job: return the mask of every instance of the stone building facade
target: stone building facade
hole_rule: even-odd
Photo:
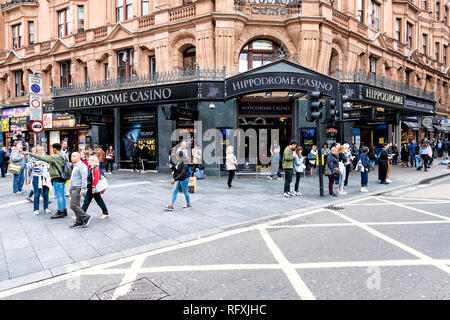
[[[42,76],[44,100],[51,100],[54,96],[53,88],[133,76],[192,69],[226,70],[228,77],[265,64],[278,51],[293,58],[303,67],[340,79],[348,73],[364,72],[390,81],[394,81],[434,93],[437,116],[443,119],[450,116],[450,23],[449,18],[450,2],[446,0],[337,0],[333,1],[299,0],[110,0],[100,1],[82,0],[1,0],[0,31],[0,105],[4,108],[22,105],[27,102],[28,75],[38,72]]]

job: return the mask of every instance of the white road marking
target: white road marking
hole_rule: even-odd
[[[282,229],[297,228],[320,227],[340,227],[344,226],[345,227],[352,226],[354,227],[355,225],[351,223],[326,223],[324,224],[303,224],[295,225],[267,226],[266,229]],[[399,225],[422,224],[441,224],[450,223],[450,221],[438,220],[428,220],[424,221],[413,221],[391,222],[365,222],[360,224],[369,225]]]
[[[286,275],[299,296],[303,300],[315,300],[315,297],[306,285],[296,270],[287,259],[273,240],[268,233],[266,229],[260,227],[259,231],[267,246],[275,258],[282,267],[282,269]]]
[[[405,251],[421,259],[426,261],[440,269],[450,274],[450,267],[446,266],[444,263],[438,262],[430,257],[388,236],[374,229],[340,213],[330,210],[329,211],[342,218],[358,226],[364,230],[377,237],[387,242],[392,244]]]
[[[443,200],[441,201],[428,201],[408,202],[398,202],[397,204],[409,205],[420,204],[418,205],[425,204],[443,204],[450,203],[450,201],[447,201]],[[365,204],[361,203],[359,204],[342,204],[342,206],[386,206],[387,206],[391,204],[385,203],[369,203]]]
[[[114,292],[112,298],[112,300],[116,300],[120,297],[127,294],[130,290],[132,286],[132,282],[135,281],[139,273],[139,269],[140,269],[145,261],[146,257],[140,257],[135,260],[131,266],[127,271],[123,277],[120,284]]]
[[[398,199],[406,201],[411,200],[411,201],[415,201],[434,202],[446,201],[449,199],[447,198],[437,198],[433,199],[427,198],[418,198],[404,197],[400,197],[382,196],[376,196],[378,197],[373,197],[375,198],[382,199],[380,198],[391,199]]]
[[[139,185],[150,184],[150,182],[149,181],[146,181],[142,182],[126,183],[125,184],[113,185],[110,186],[109,189],[119,188],[133,186]]]
[[[421,213],[432,216],[442,219],[450,221],[450,218],[445,216],[443,216],[436,214],[423,210],[408,206],[400,204],[384,199],[382,199],[380,198],[381,201],[397,206],[404,208]]]
[[[20,204],[26,203],[29,201],[25,200],[21,200],[23,201],[18,201],[14,202],[1,205],[0,204],[0,208],[6,208]]]

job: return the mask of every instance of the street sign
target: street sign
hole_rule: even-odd
[[[42,105],[42,99],[41,95],[31,94],[30,93],[30,98],[29,102],[30,106],[30,120],[33,121],[42,121],[42,114],[43,110]]]
[[[44,127],[42,122],[40,121],[33,121],[31,124],[31,130],[35,133],[39,133],[43,131]]]
[[[34,75],[29,75],[29,79],[28,90],[30,98],[29,102],[30,106],[30,121],[42,121],[42,115],[43,111],[42,104],[42,77]]]
[[[39,76],[33,75],[29,75],[29,85],[28,92],[31,93],[38,94],[42,94],[41,90],[42,86],[42,78]]]

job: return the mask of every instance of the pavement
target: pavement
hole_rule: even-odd
[[[450,300],[450,216],[448,191],[450,187],[450,178],[446,177],[427,184],[412,186],[406,190],[396,190],[380,195],[371,195],[339,204],[295,213],[289,216],[231,230],[135,255],[0,292],[0,299],[11,300],[53,299],[73,300],[188,300],[184,308],[172,308],[166,312],[176,318],[181,318],[183,310],[196,300],[196,305],[211,305],[205,300],[314,300],[318,299],[373,300]],[[227,309],[217,308],[217,313],[223,315],[227,313]]]
[[[318,177],[303,177],[300,183],[300,190],[304,196],[288,199],[283,198],[282,191],[284,180],[269,181],[263,177],[238,176],[233,184],[235,188],[230,190],[226,186],[226,177],[208,177],[198,182],[197,194],[191,195],[192,209],[182,209],[184,198],[180,193],[173,213],[164,210],[171,198],[172,188],[169,175],[157,174],[142,174],[117,171],[107,177],[111,186],[103,196],[110,213],[110,219],[99,220],[101,212],[94,201],[88,211],[94,218],[87,229],[70,229],[72,211],[66,219],[51,220],[50,215],[42,213],[38,216],[33,215],[32,204],[24,199],[29,188],[25,187],[25,192],[22,196],[12,195],[12,176],[0,180],[0,215],[2,219],[0,226],[0,291],[47,279],[144,253],[233,230],[263,221],[297,214],[301,211],[308,211],[353,201],[385,192],[414,192],[421,180],[440,177],[450,173],[447,167],[435,164],[428,172],[394,166],[391,173],[392,184],[383,186],[377,182],[377,170],[369,174],[369,194],[360,194],[360,175],[353,171],[350,176],[348,195],[336,197],[319,197]],[[52,197],[51,210],[56,211],[56,201]],[[324,179],[325,195],[327,188],[327,179]]]

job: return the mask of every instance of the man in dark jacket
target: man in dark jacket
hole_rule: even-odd
[[[329,156],[327,158],[327,167],[329,174],[328,173],[329,185],[329,195],[336,197],[338,195],[337,194],[333,192],[333,187],[335,180],[339,175],[339,163],[337,151],[335,146],[334,146],[332,147],[331,147]]]
[[[5,177],[6,169],[6,165],[8,158],[8,154],[5,147],[1,147],[3,148],[0,151],[0,162],[1,176],[2,178]]]
[[[141,170],[140,165],[139,163],[141,159],[141,151],[139,147],[138,148],[138,143],[135,142],[132,148],[131,152],[131,156],[133,164],[133,172],[136,172],[136,168],[138,168],[140,174]]]

